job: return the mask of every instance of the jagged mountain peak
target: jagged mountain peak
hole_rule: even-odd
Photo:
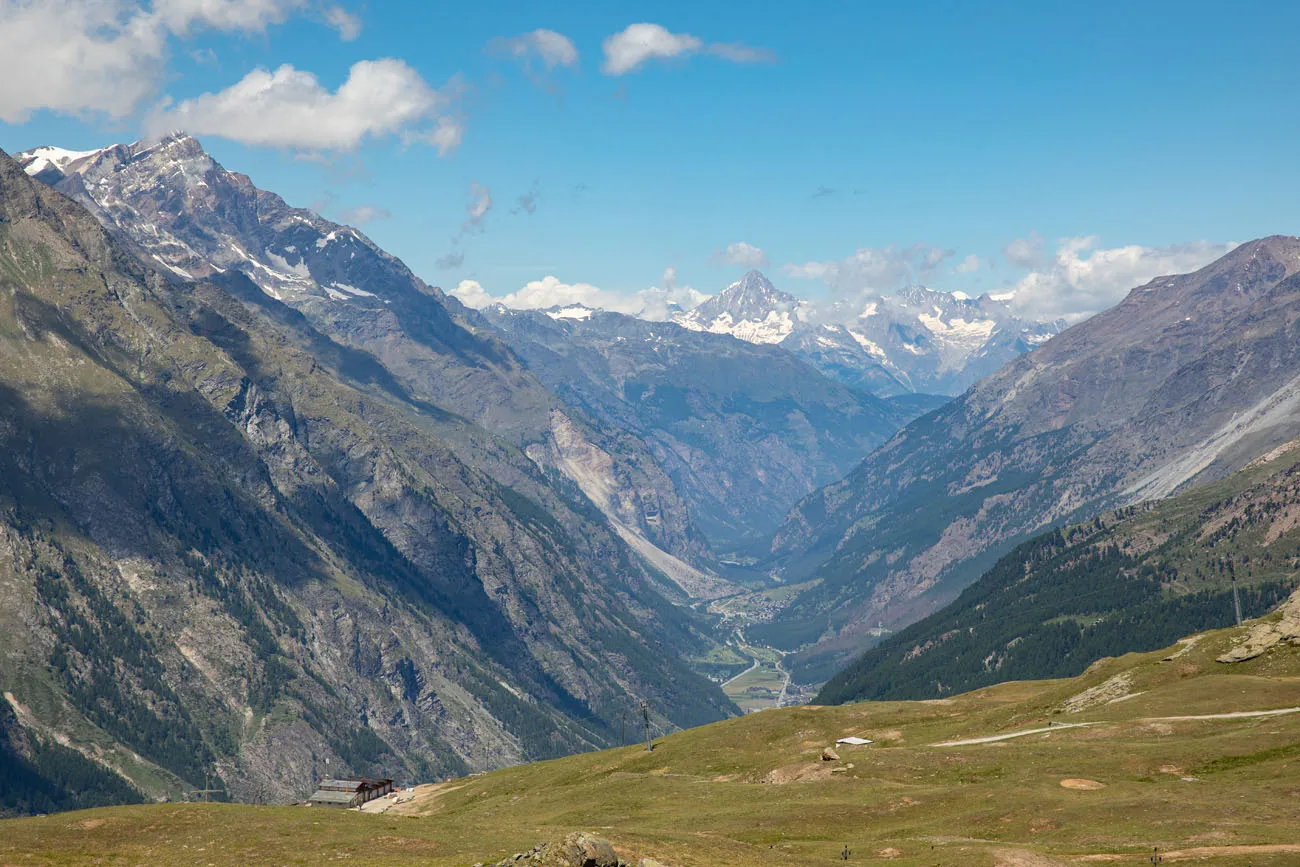
[[[737,322],[748,320],[761,321],[774,312],[784,312],[796,309],[800,302],[793,295],[779,290],[764,274],[757,270],[751,270],[717,295],[705,301],[691,311],[700,320],[712,320],[725,314]]]
[[[751,270],[740,279],[688,312],[674,316],[676,323],[692,330],[728,334],[751,343],[779,343],[791,334],[799,321],[799,312],[804,304],[793,296],[777,289],[766,276],[757,270]]]

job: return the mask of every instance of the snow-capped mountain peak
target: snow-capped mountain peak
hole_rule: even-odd
[[[963,293],[938,291],[921,285],[906,286],[889,295],[856,296],[827,304],[811,304],[779,290],[761,272],[753,271],[689,312],[673,317],[677,324],[693,330],[727,334],[747,342],[779,344],[832,377],[885,396],[912,391],[955,394],[1014,357],[1063,330],[1064,323],[1038,323],[1018,318],[1004,301],[983,295],[975,299]]]
[[[175,133],[159,138],[79,153],[45,146],[15,156],[28,173],[86,205],[102,222],[115,227],[164,269],[183,279],[212,279],[240,271],[266,294],[278,300],[368,306],[386,303],[387,284],[420,283],[407,269],[353,228],[332,222],[309,210],[290,207],[276,195],[256,188],[247,176],[224,169],[192,135]]]
[[[800,320],[800,312],[805,304],[789,294],[779,290],[760,271],[752,270],[741,279],[686,313],[676,315],[674,319],[678,324],[692,330],[728,334],[751,343],[779,343],[791,334]]]

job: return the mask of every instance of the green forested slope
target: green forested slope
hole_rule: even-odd
[[[818,702],[833,703],[866,699],[934,698],[1002,681],[1076,675],[1098,658],[1165,646],[1182,635],[1234,622],[1231,582],[1237,579],[1244,617],[1259,616],[1287,596],[1300,577],[1300,449],[1294,443],[1222,481],[1152,505],[1130,507],[1027,541],[1008,554],[949,606],[880,643],[824,685]]]

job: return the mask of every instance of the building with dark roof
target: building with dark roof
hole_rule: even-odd
[[[386,779],[358,778],[360,779],[327,779],[320,782],[316,790],[306,803],[310,806],[318,806],[344,808],[358,807],[371,800],[393,792],[393,780]]]

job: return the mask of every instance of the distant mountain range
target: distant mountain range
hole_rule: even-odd
[[[986,294],[977,298],[914,286],[863,301],[851,309],[848,301],[816,305],[780,291],[760,272],[753,271],[690,311],[676,314],[673,321],[692,330],[731,335],[746,342],[779,345],[834,379],[881,396],[917,393],[954,395],[1064,329],[1063,321],[1033,322],[1014,315],[1004,300]]]
[[[794,663],[809,681],[824,680],[845,657],[873,641],[869,631],[906,625],[938,609],[1018,542],[1049,528],[1125,504],[1164,497],[1178,490],[1223,477],[1300,432],[1300,334],[1300,238],[1272,237],[1242,245],[1218,261],[1192,274],[1165,277],[1133,290],[1120,304],[1064,332],[981,381],[958,399],[904,428],[849,475],[800,502],[773,540],[771,565],[793,583],[816,579],[771,626],[752,633],[791,647],[813,643]]]
[[[647,443],[657,462],[669,474],[697,526],[723,550],[772,532],[795,503],[814,489],[838,479],[906,422],[944,402],[943,398],[913,395],[886,401],[826,377],[781,347],[691,330],[670,322],[654,322],[574,305],[545,311],[519,311],[496,304],[481,311],[538,377],[568,404],[610,427],[626,430]]]

